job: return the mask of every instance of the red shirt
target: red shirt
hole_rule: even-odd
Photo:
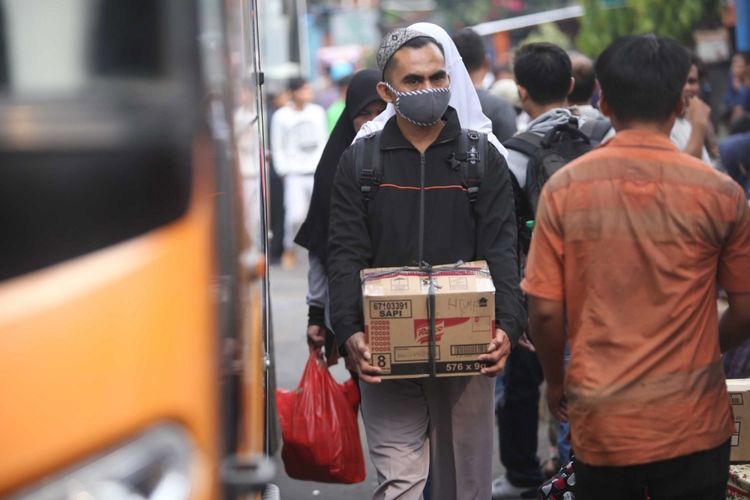
[[[645,131],[625,130],[601,147],[566,166],[548,181],[541,196],[523,288],[531,296],[565,302],[571,357],[565,380],[573,447],[578,458],[591,465],[631,465],[667,459],[718,446],[732,435],[733,426],[720,358],[716,296],[716,281],[729,292],[750,293],[750,211],[741,188],[726,176],[678,150],[663,136]]]

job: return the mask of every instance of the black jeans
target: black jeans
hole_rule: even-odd
[[[505,393],[505,403],[503,409],[497,415],[500,445],[500,459],[505,468],[508,481],[515,486],[533,488],[539,486],[544,480],[537,455],[540,389],[543,378],[543,372],[536,354],[520,346],[516,346],[511,352],[504,371]]]
[[[715,448],[667,460],[638,465],[619,467],[607,467],[591,466],[576,460],[575,465],[576,486],[575,495],[576,500],[644,500],[647,493],[651,500],[724,500],[728,478],[730,446],[728,441]]]

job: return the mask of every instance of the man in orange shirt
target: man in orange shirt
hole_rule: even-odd
[[[678,151],[669,140],[669,131],[682,109],[681,91],[690,65],[687,53],[674,42],[650,34],[621,38],[604,51],[595,65],[602,91],[601,108],[618,133],[611,141],[565,166],[546,183],[539,204],[523,288],[529,296],[530,328],[548,385],[548,404],[556,418],[570,420],[576,464],[576,500],[667,498],[724,499],[733,422],[719,354],[750,336],[750,209],[739,186],[699,160]],[[729,307],[719,322],[716,305],[716,281],[729,293]],[[566,320],[571,356],[566,376],[563,366]]]

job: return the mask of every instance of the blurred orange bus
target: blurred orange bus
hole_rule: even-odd
[[[263,160],[256,6],[255,0],[13,0],[0,3],[0,316],[0,497],[19,499],[151,499],[276,498],[271,461],[275,434],[268,397],[272,387],[266,258],[265,167]]]

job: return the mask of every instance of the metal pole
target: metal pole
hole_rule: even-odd
[[[309,64],[310,60],[309,47],[309,36],[307,24],[307,4],[306,0],[295,0],[297,19],[298,44],[300,61],[299,60],[301,77],[310,78],[310,71]]]
[[[261,251],[264,257],[264,270],[261,284],[262,304],[262,324],[264,339],[265,358],[264,362],[266,366],[264,383],[265,395],[265,407],[264,451],[271,453],[275,440],[271,437],[275,430],[275,426],[271,424],[270,418],[274,413],[273,399],[275,395],[273,337],[272,338],[270,283],[270,268],[269,264],[270,252],[268,237],[270,219],[269,208],[270,191],[269,184],[269,166],[266,161],[265,148],[264,108],[263,91],[263,74],[260,55],[259,13],[257,0],[248,0],[246,13],[252,16],[247,25],[252,27],[253,42],[254,48],[253,58],[256,107],[260,119],[257,123],[259,144],[260,178],[261,197],[260,197]]]

